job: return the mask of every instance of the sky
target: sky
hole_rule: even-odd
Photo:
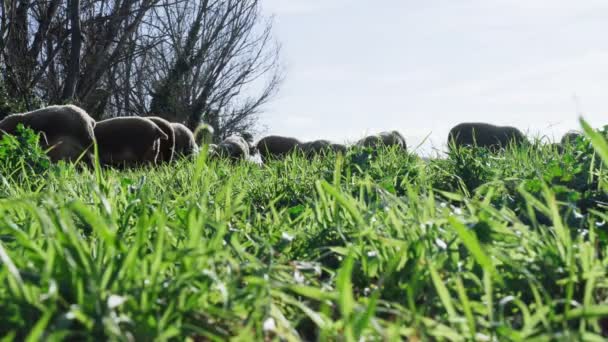
[[[435,154],[444,149],[449,129],[460,122],[483,122],[516,126],[529,135],[559,139],[563,133],[580,127],[578,120],[580,114],[593,125],[600,126],[608,123],[608,0],[324,0],[263,0],[265,15],[274,16],[274,33],[282,48],[285,80],[275,98],[265,106],[261,121],[265,133],[293,136],[303,140],[327,139],[339,142],[352,142],[367,134],[396,129],[404,135],[410,149],[424,155]]]

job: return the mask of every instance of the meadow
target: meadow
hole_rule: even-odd
[[[379,150],[353,149],[343,156],[333,154],[308,160],[296,154],[261,166],[245,161],[207,160],[205,150],[195,159],[158,167],[124,171],[96,168],[89,169],[67,164],[51,165],[30,145],[34,138],[0,142],[0,332],[6,340],[244,340],[364,340],[529,341],[570,340],[603,341],[608,335],[608,173],[608,130],[595,131],[584,125],[586,136],[561,149],[539,142],[494,153],[483,149],[463,148],[429,161],[392,149]]]

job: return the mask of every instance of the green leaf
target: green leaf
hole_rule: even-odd
[[[604,137],[599,133],[591,128],[591,126],[581,117],[579,120],[583,128],[585,134],[589,139],[595,150],[600,156],[604,163],[604,164],[608,166],[608,143]]]
[[[451,322],[455,322],[457,320],[458,316],[452,302],[451,296],[447,288],[443,282],[437,271],[434,266],[432,260],[427,262],[429,269],[430,275],[436,290],[445,309]]]
[[[474,232],[470,231],[464,224],[454,217],[449,217],[448,221],[454,229],[462,242],[478,264],[488,272],[502,281],[500,276],[497,272],[490,257],[485,253]]]

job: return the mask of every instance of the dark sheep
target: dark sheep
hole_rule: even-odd
[[[254,138],[252,134],[248,132],[244,132],[240,134],[242,138],[246,141],[251,144],[253,144]]]
[[[166,163],[172,161],[175,147],[175,133],[173,128],[170,122],[160,117],[154,116],[146,117],[153,122],[168,136],[168,140],[161,140],[160,145],[159,153],[157,161]]]
[[[181,157],[189,157],[195,155],[199,152],[199,148],[195,140],[194,136],[192,132],[189,128],[184,125],[180,123],[171,123],[175,133],[175,144],[174,157],[180,156]]]
[[[568,131],[562,138],[560,142],[562,146],[570,143],[575,143],[578,138],[579,137],[583,135],[580,132],[576,131]]]
[[[407,148],[406,142],[404,137],[397,131],[392,131],[388,132],[382,132],[378,134],[369,136],[362,139],[356,144],[363,147],[379,148],[377,147],[384,146],[389,147],[396,146],[401,149],[406,150]]]
[[[328,151],[332,151],[337,153],[341,152],[342,153],[346,152],[346,148],[344,145],[331,143],[330,141],[326,140],[315,140],[308,142],[302,143],[296,147],[298,150],[303,152],[306,157],[312,157],[316,155],[322,155],[328,152]]]
[[[29,112],[9,115],[0,122],[0,138],[5,134],[15,134],[18,124],[23,124],[23,126],[29,128],[38,133],[42,136],[41,143],[42,147],[48,151],[49,158],[54,162],[61,160],[70,161],[75,161],[83,155],[85,161],[90,162],[92,155],[92,148],[95,138],[94,134],[95,120],[81,108],[73,105],[55,105]]]
[[[346,146],[342,144],[332,143],[330,146],[330,147],[334,152],[339,153],[345,154],[347,152],[347,148]]]
[[[125,167],[156,163],[161,145],[161,141],[169,139],[168,135],[158,126],[154,122],[149,119],[141,117],[118,117],[97,122],[95,129],[95,135],[98,145],[100,162],[104,165],[120,167]]]
[[[212,155],[213,156],[224,158],[228,158],[232,160],[248,159],[250,154],[250,146],[246,140],[242,137],[238,136],[230,136],[213,148]]]
[[[558,153],[563,154],[566,150],[567,146],[571,146],[570,145],[574,146],[575,145],[578,138],[579,137],[583,135],[580,132],[576,131],[569,131],[562,137],[559,143],[555,143],[551,144],[552,148],[554,148]]]
[[[257,142],[256,147],[260,154],[262,161],[265,162],[271,158],[281,158],[294,151],[301,143],[300,141],[294,138],[281,136],[268,136],[261,139]]]
[[[450,147],[457,146],[473,146],[484,147],[493,150],[507,147],[512,142],[518,144],[524,143],[526,139],[523,133],[515,127],[507,126],[497,126],[485,123],[461,123],[450,130],[448,138],[448,144]]]
[[[324,150],[328,149],[331,144],[331,142],[327,140],[319,139],[320,140],[316,140],[302,143],[297,146],[297,150],[302,151],[305,155],[309,156],[319,154],[323,152]]]
[[[241,137],[247,142],[249,149],[249,154],[252,156],[258,153],[258,151],[256,146],[254,143],[254,138],[252,134],[248,132],[243,132],[242,134],[241,132]]]

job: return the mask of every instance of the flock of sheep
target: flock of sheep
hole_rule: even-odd
[[[108,119],[97,122],[84,110],[74,105],[63,105],[59,106],[51,106],[30,112],[9,115],[0,122],[0,138],[5,134],[15,134],[19,123],[39,134],[42,147],[46,150],[51,160],[55,162],[60,160],[71,161],[83,160],[88,163],[92,162],[94,142],[97,142],[100,164],[111,166],[124,166],[148,164],[172,159],[174,155],[191,155],[198,151],[192,132],[184,125],[177,123],[170,123],[162,118],[154,117],[125,117]]]
[[[247,159],[258,152],[263,162],[273,158],[279,158],[294,152],[299,152],[309,157],[330,151],[337,152],[346,152],[347,146],[323,140],[303,142],[291,137],[275,136],[268,136],[261,139],[254,145],[252,135],[231,136],[216,145],[211,143],[213,128],[207,125],[201,125],[194,133],[181,123],[172,123],[160,117],[127,117],[113,118],[96,122],[85,110],[73,105],[59,105],[46,107],[35,111],[9,115],[0,122],[0,139],[5,134],[15,134],[19,124],[31,129],[39,134],[42,147],[47,151],[50,159],[55,162],[60,160],[69,161],[83,160],[90,164],[93,159],[93,145],[97,143],[100,163],[105,166],[122,167],[166,163],[178,158],[196,155],[199,150],[198,144],[208,144],[210,156],[234,159]],[[493,149],[504,147],[510,143],[522,143],[526,141],[524,134],[516,128],[506,126],[502,127],[483,123],[464,123],[456,126],[449,132],[448,141],[450,146],[476,145]],[[358,141],[355,146],[374,148],[380,146],[394,146],[405,151],[407,148],[406,141],[398,131],[391,131],[368,136]],[[562,143],[575,137],[576,133],[569,133],[562,139]]]

